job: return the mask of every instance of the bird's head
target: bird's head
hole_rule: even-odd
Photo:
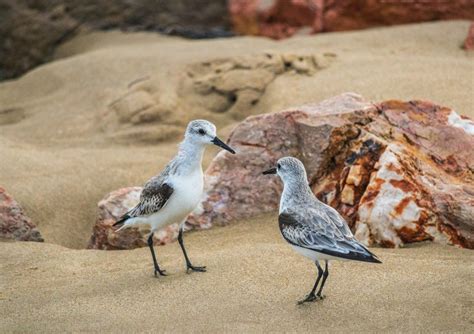
[[[185,135],[185,140],[192,143],[197,144],[204,145],[213,144],[222,148],[234,154],[235,154],[235,151],[221,140],[217,137],[216,130],[216,126],[212,123],[206,120],[193,120],[188,124]]]
[[[293,182],[293,183],[302,181],[307,184],[307,176],[305,168],[301,161],[293,157],[285,157],[278,160],[276,166],[267,170],[263,172],[264,175],[271,174],[277,174],[282,180],[285,183]]]

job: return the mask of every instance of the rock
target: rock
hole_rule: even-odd
[[[365,1],[309,0],[273,0],[269,1],[255,0],[230,0],[228,5],[232,23],[235,31],[241,34],[260,35],[278,39],[285,38],[298,33],[315,33],[325,31],[337,31],[363,29],[369,27],[410,23],[448,19],[474,19],[474,2],[467,0],[441,1],[390,1],[371,0]]]
[[[323,31],[338,31],[362,29],[377,26],[403,24],[441,20],[464,19],[472,20],[474,17],[474,2],[470,0],[432,1],[391,1],[367,0],[362,2],[351,1],[324,0]]]
[[[309,105],[278,113],[249,117],[233,130],[228,143],[239,152],[234,156],[220,152],[206,172],[208,191],[203,206],[203,214],[189,219],[188,224],[208,227],[277,210],[281,191],[281,182],[276,178],[261,175],[262,171],[275,164],[277,159],[284,156],[294,156],[300,158],[307,168],[310,185],[318,198],[336,208],[346,219],[358,238],[367,245],[376,244],[389,247],[397,247],[407,243],[425,240],[433,240],[474,249],[474,156],[474,123],[450,109],[441,107],[429,102],[413,101],[389,101],[376,104],[368,103],[355,94],[345,94],[314,105]]]
[[[0,80],[12,78],[24,73],[33,67],[51,58],[53,47],[59,43],[76,29],[77,23],[64,13],[64,6],[49,6],[50,11],[33,9],[22,1],[0,0],[0,39],[2,42],[0,46]]]
[[[26,216],[20,205],[7,193],[4,188],[0,187],[0,238],[12,239],[22,241],[33,241],[42,242],[44,241],[40,233],[32,222],[30,218]]]
[[[474,22],[472,22],[469,29],[468,34],[465,40],[464,45],[464,49],[469,50],[467,51],[474,50]]]
[[[110,193],[102,200],[98,204],[98,217],[93,229],[91,237],[89,241],[88,248],[108,250],[126,249],[130,249],[147,246],[147,240],[150,230],[145,227],[141,228],[134,227],[117,233],[112,226],[120,217],[132,208],[138,203],[142,187],[129,187],[117,190]],[[154,234],[154,245],[162,245],[168,243],[176,239],[178,234],[178,225],[174,224]]]
[[[127,30],[151,30],[173,35],[179,35],[191,38],[208,38],[229,36],[229,25],[226,4],[225,0],[186,0],[164,1],[140,0],[133,1],[123,0],[97,1],[88,0],[84,1],[70,0],[63,1],[55,0],[38,0],[34,1],[18,0],[0,0],[0,66],[0,80],[17,77],[34,67],[49,60],[58,44],[82,31],[101,30],[116,28]]]
[[[236,219],[242,219],[277,210],[282,188],[281,182],[277,177],[263,176],[262,171],[272,166],[283,156],[295,156],[302,160],[307,170],[310,186],[319,199],[337,209],[346,219],[358,239],[368,245],[398,247],[407,243],[428,240],[474,249],[474,122],[450,109],[422,101],[387,101],[377,104],[369,103],[356,94],[347,93],[316,104],[308,105],[277,113],[249,117],[235,128],[229,137],[229,143],[237,152],[236,156],[221,151],[212,162],[206,172],[206,190],[201,212],[188,216],[187,228],[208,228],[214,225],[225,225]],[[99,204],[101,213],[94,231],[90,247],[108,249],[145,246],[143,235],[131,230],[129,235],[114,236],[110,225],[138,200],[139,188],[127,188],[112,194]],[[174,239],[176,229],[165,233],[166,241]],[[117,237],[127,241],[116,243]]]
[[[304,27],[311,27],[308,33],[322,31],[322,9],[324,6],[324,0],[310,0],[306,1],[296,0],[274,0],[270,1],[250,0],[230,0],[228,6],[231,19],[234,31],[240,34],[247,35],[259,35],[279,39],[289,37],[295,34]]]

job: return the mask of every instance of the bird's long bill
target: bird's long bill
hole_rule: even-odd
[[[222,148],[228,151],[233,154],[237,153],[230,147],[222,141],[216,136],[212,141],[213,144]]]
[[[262,174],[266,175],[271,174],[275,174],[277,173],[277,169],[274,167],[275,168],[271,168],[263,172]]]

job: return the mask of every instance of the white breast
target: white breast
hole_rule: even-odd
[[[312,250],[294,245],[291,245],[294,250],[300,254],[312,260],[312,261],[321,260],[334,260],[347,261],[347,259],[333,256],[322,253]]]
[[[191,174],[183,177],[177,177],[173,180],[171,180],[172,185],[174,189],[174,193],[175,197],[178,201],[184,210],[185,210],[189,213],[194,210],[201,200],[203,192],[203,177],[202,170],[199,170]]]
[[[170,178],[167,182],[173,187],[173,193],[164,207],[157,213],[149,217],[149,223],[153,230],[161,228],[174,223],[180,223],[195,209],[202,199],[203,191],[203,178],[202,169],[183,177],[182,175]]]

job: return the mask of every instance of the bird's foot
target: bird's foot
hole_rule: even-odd
[[[296,304],[301,305],[308,302],[312,302],[316,301],[320,299],[321,298],[313,293],[311,294],[310,294],[303,299],[297,302],[299,303]]]
[[[321,294],[317,294],[317,297],[321,300],[325,299],[326,297],[326,296]]]
[[[158,268],[155,268],[154,273],[155,277],[158,277],[158,275],[163,276],[169,276],[166,274],[166,270],[162,270]]]
[[[187,264],[187,269],[186,271],[188,274],[194,271],[199,272],[206,272],[206,266],[194,266],[190,263]]]

